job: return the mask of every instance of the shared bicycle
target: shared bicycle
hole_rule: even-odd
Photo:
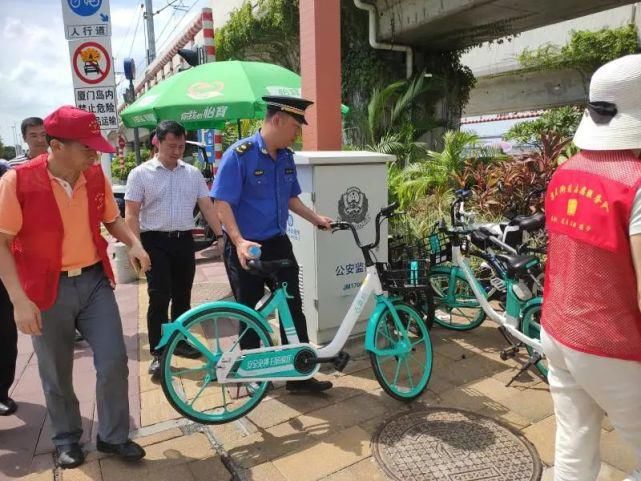
[[[434,322],[446,328],[461,331],[471,330],[481,325],[487,316],[498,324],[499,330],[510,346],[500,352],[503,361],[516,356],[521,348],[525,347],[529,356],[527,361],[508,384],[512,383],[520,373],[534,366],[543,377],[547,378],[547,364],[540,342],[540,318],[543,299],[537,293],[542,291],[540,280],[541,271],[539,258],[532,255],[515,255],[496,253],[489,248],[490,243],[501,243],[483,228],[463,227],[448,228],[442,222],[438,233],[433,234],[429,239],[434,257],[444,262],[432,266],[429,273],[429,284],[434,294],[435,312]],[[492,271],[495,281],[488,285],[478,278],[462,251],[462,246],[469,242],[480,249],[473,254],[484,260]],[[490,292],[504,294],[492,300]],[[496,302],[503,309],[497,309]]]
[[[397,206],[393,204],[380,210],[376,217],[374,243],[362,244],[354,225],[346,222],[332,222],[332,232],[349,230],[362,253],[366,266],[366,276],[335,336],[329,344],[320,348],[308,343],[301,343],[288,306],[287,283],[277,281],[277,272],[292,266],[291,260],[249,261],[249,268],[254,274],[273,279],[276,287],[267,301],[257,310],[235,302],[220,301],[203,304],[185,313],[174,322],[163,325],[163,336],[156,349],[162,349],[161,366],[161,382],[164,393],[170,403],[180,414],[199,423],[210,424],[226,423],[246,415],[260,403],[273,381],[304,380],[313,377],[324,363],[332,364],[336,370],[343,371],[349,360],[349,355],[342,350],[369,298],[374,295],[377,302],[367,324],[364,342],[377,380],[388,395],[403,401],[413,401],[425,390],[432,372],[433,354],[429,331],[420,315],[413,307],[395,296],[387,297],[385,289],[387,285],[406,284],[427,289],[427,266],[400,270],[402,276],[410,276],[399,281],[398,272],[383,263],[375,262],[373,251],[380,244],[380,225],[393,214]],[[274,345],[272,339],[273,330],[267,319],[274,313],[278,313],[289,344]],[[202,354],[199,359],[186,359],[176,355],[176,347],[184,341]],[[242,348],[249,338],[257,342],[258,347]]]

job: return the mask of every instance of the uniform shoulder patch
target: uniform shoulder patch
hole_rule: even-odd
[[[247,152],[253,144],[253,142],[249,141],[247,141],[237,146],[234,150],[239,154],[243,154]]]

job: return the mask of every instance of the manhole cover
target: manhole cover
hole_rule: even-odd
[[[536,450],[528,441],[508,428],[490,418],[466,411],[444,408],[435,408],[398,415],[392,418],[380,427],[374,437],[374,454],[379,464],[390,478],[400,481],[470,481],[485,480],[508,481],[539,481],[542,474],[542,466]]]

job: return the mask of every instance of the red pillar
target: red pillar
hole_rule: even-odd
[[[303,128],[303,150],[341,150],[342,138],[340,105],[341,107],[341,60],[340,37],[340,0],[300,0],[300,55],[302,83],[302,97],[315,101],[314,105],[307,109],[306,116],[309,125]]]

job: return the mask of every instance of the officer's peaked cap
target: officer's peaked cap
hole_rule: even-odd
[[[307,124],[304,116],[306,107],[307,108],[315,102],[297,97],[279,96],[265,96],[261,98],[266,102],[268,110],[275,112],[282,111],[290,115],[303,124]]]

